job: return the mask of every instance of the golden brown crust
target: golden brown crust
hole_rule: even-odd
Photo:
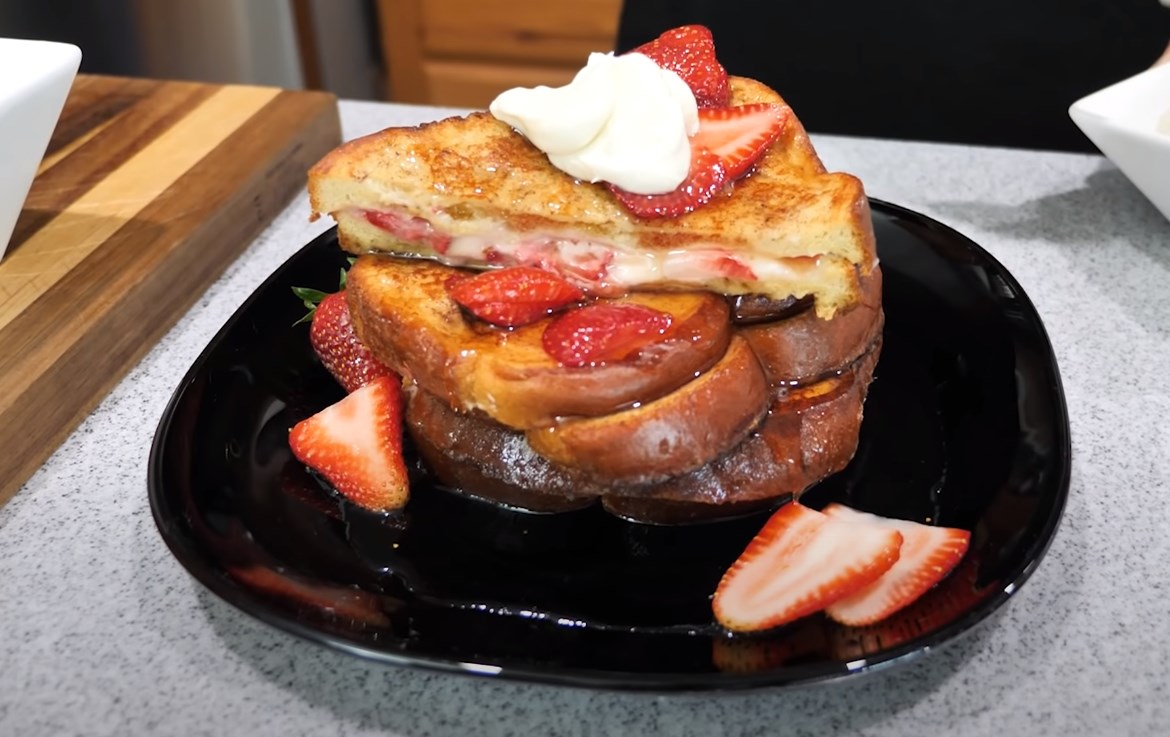
[[[720,287],[734,294],[760,289],[776,296],[816,294],[818,312],[827,317],[856,300],[856,284],[844,273],[847,266],[868,274],[876,260],[868,203],[861,183],[852,175],[826,172],[799,121],[793,118],[780,138],[757,163],[752,174],[737,181],[724,196],[682,217],[646,219],[629,214],[604,185],[579,182],[551,165],[544,154],[505,124],[484,112],[410,128],[390,129],[346,143],[322,159],[309,173],[309,194],[314,214],[328,212],[339,221],[343,245],[352,252],[420,250],[347,214],[355,208],[397,208],[437,224],[446,234],[478,234],[497,228],[577,238],[593,237],[631,251],[717,246],[779,258],[818,256],[832,269],[804,285],[798,283],[764,287],[731,283]],[[731,78],[732,97],[735,104],[766,101],[784,104],[780,96],[760,83],[742,78]]]
[[[820,319],[812,309],[778,322],[738,327],[737,332],[746,339],[764,366],[770,385],[785,386],[804,383],[850,364],[881,334],[884,322],[882,307],[882,282],[880,268],[876,268],[861,280],[861,296],[857,305],[829,320]]]
[[[642,219],[629,213],[603,184],[582,183],[552,166],[543,152],[489,112],[475,112],[413,127],[387,129],[344,143],[321,159],[309,172],[311,207],[317,213],[335,212],[338,203],[326,201],[320,183],[328,179],[367,182],[404,195],[397,204],[418,207],[425,218],[431,205],[459,204],[461,212],[492,212],[513,229],[525,231],[566,224],[589,233],[631,229],[644,248],[676,247],[691,231],[704,237],[719,233],[727,242],[752,247],[753,232],[744,228],[745,218],[769,232],[790,211],[803,211],[823,196],[843,198],[836,203],[853,202],[862,189],[855,176],[826,173],[802,126],[794,116],[772,148],[758,161],[752,174],[735,183],[734,193],[682,217]],[[785,103],[779,95],[755,80],[733,77],[732,86],[733,105],[760,102]]]
[[[355,330],[360,340],[382,361],[456,408],[481,411],[502,424],[521,429],[548,426],[562,417],[607,415],[636,403],[650,402],[682,386],[722,358],[730,336],[729,311],[724,299],[709,293],[634,294],[620,300],[641,303],[672,315],[674,324],[668,338],[631,360],[594,367],[571,368],[560,365],[545,352],[540,341],[547,320],[509,331],[470,323],[446,293],[445,282],[461,271],[428,261],[365,255],[351,267],[347,280],[348,299]]]
[[[756,426],[769,406],[769,392],[761,365],[745,340],[733,337],[723,358],[705,373],[661,398],[624,411],[593,418],[559,422],[551,426],[529,430],[525,436],[532,450],[554,463],[574,468],[581,477],[599,483],[648,483],[689,472],[724,454],[739,442]]]
[[[680,513],[689,521],[739,514],[752,509],[751,503],[791,497],[846,466],[856,450],[864,400],[880,353],[880,338],[851,366],[837,376],[791,392],[774,402],[762,424],[728,453],[694,471],[648,485],[598,484],[582,477],[573,469],[551,463],[533,451],[522,434],[480,417],[454,412],[444,402],[419,390],[411,392],[407,407],[407,430],[420,448],[427,447],[428,462],[446,484],[457,486],[463,478],[473,485],[486,478],[488,483],[468,489],[482,497],[521,506],[545,504],[550,509],[578,508],[589,500],[603,498],[621,515],[648,521],[675,521]]]

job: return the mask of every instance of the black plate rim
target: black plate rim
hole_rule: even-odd
[[[547,685],[569,686],[611,691],[704,692],[805,686],[828,682],[836,683],[922,659],[934,650],[972,632],[1017,593],[1041,563],[1059,528],[1069,493],[1072,465],[1071,435],[1066,400],[1055,355],[1043,321],[1027,293],[1003,264],[973,240],[939,221],[905,207],[870,197],[871,208],[900,220],[909,221],[968,250],[1000,275],[1035,319],[1053,381],[1046,389],[1053,401],[1061,466],[1055,501],[1017,571],[1006,575],[997,590],[962,616],[933,633],[851,663],[786,666],[752,673],[710,673],[632,672],[566,668],[545,669],[520,666],[504,666],[423,655],[408,655],[366,647],[279,615],[268,603],[231,582],[169,532],[172,524],[164,510],[163,454],[178,404],[220,342],[242,320],[249,307],[278,281],[285,265],[299,253],[336,238],[336,226],[326,230],[289,257],[252,292],[211,339],[187,371],[167,403],[153,439],[148,459],[148,499],[156,528],[170,552],[203,588],[250,617],[301,639],[370,661],[389,665]]]

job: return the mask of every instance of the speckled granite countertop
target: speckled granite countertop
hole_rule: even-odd
[[[204,591],[171,556],[153,526],[145,490],[147,454],[156,423],[183,372],[234,310],[280,262],[328,225],[307,223],[307,202],[298,198],[61,447],[0,514],[0,735],[300,735],[633,734],[1035,735],[1166,734],[1170,713],[1170,395],[1164,372],[1170,363],[1170,226],[1114,168],[1099,157],[820,137],[815,140],[828,166],[860,174],[870,194],[935,217],[980,242],[1018,277],[1046,322],[1062,372],[1072,424],[1074,463],[1071,493],[1062,526],[1041,568],[987,627],[913,664],[833,686],[717,697],[622,695],[516,684],[377,666],[294,639],[259,623]],[[432,109],[343,102],[342,117],[348,138],[387,125],[419,122],[440,113]]]

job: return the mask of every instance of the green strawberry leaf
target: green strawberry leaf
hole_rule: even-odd
[[[293,324],[292,326],[311,321],[315,313],[317,306],[329,293],[314,289],[301,287],[292,287],[293,294],[301,300],[309,312]],[[340,271],[338,291],[342,291],[346,288],[347,276],[347,270],[343,267]],[[354,265],[356,257],[347,257],[348,266]]]

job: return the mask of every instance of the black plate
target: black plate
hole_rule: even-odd
[[[382,662],[551,683],[638,689],[720,689],[798,684],[843,677],[919,656],[969,630],[1005,602],[1035,569],[1057,529],[1068,489],[1071,443],[1056,362],[1040,319],[1016,280],[979,246],[943,225],[898,207],[874,201],[874,220],[884,275],[885,345],[866,409],[859,449],[851,466],[805,495],[811,507],[838,500],[875,513],[971,529],[971,550],[955,573],[913,606],[884,623],[865,629],[842,628],[817,615],[765,635],[728,637],[712,624],[709,597],[718,579],[766,517],[687,527],[655,527],[622,522],[594,508],[559,516],[505,511],[437,489],[420,469],[405,514],[384,519],[330,497],[291,457],[286,442],[287,428],[341,395],[315,359],[304,326],[290,327],[303,312],[289,287],[334,288],[343,259],[332,231],[311,242],[270,277],[219,332],[185,377],[161,420],[150,457],[149,494],[157,526],[174,555],[204,586],[245,612],[296,635]]]

